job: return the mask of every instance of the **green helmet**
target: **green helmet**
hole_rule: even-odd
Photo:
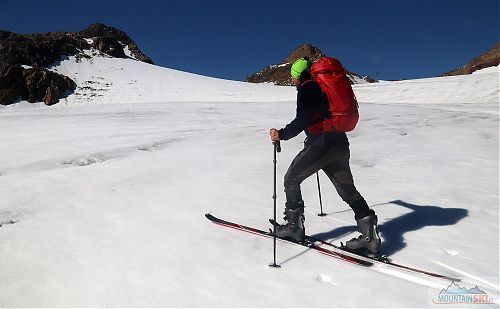
[[[303,71],[309,69],[312,63],[309,59],[308,57],[303,57],[298,59],[294,62],[294,63],[291,68],[291,76],[296,79],[299,79],[300,76]]]

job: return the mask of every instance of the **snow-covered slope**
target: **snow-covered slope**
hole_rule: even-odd
[[[89,100],[77,93],[53,107],[23,103],[0,108],[0,129],[3,134],[0,167],[0,307],[104,306],[221,307],[428,307],[451,282],[380,268],[362,268],[290,244],[278,243],[277,256],[281,269],[267,267],[272,260],[272,240],[215,226],[202,216],[208,211],[224,218],[265,229],[272,214],[272,147],[268,139],[268,128],[284,126],[295,115],[294,88],[248,84],[207,78],[148,65],[129,59],[96,58],[79,62],[69,59],[52,68],[77,80],[79,93],[96,94]],[[460,288],[480,287],[498,304],[499,278],[499,156],[498,69],[474,75],[355,86],[360,103],[361,120],[355,131],[350,133],[352,169],[358,188],[378,214],[384,251],[396,262],[461,278]],[[308,233],[336,243],[357,236],[352,212],[336,194],[325,176],[321,174],[324,210],[330,215],[320,218],[315,178],[307,179],[303,185]],[[278,180],[282,178],[291,160],[302,147],[301,136],[282,144],[283,152],[278,155]],[[285,198],[279,183],[278,202],[281,210]]]
[[[428,78],[423,79],[388,82],[381,81],[380,83],[370,84],[354,85],[354,87],[357,97],[360,102],[382,103],[396,103],[426,105],[436,106],[442,109],[449,104],[455,105],[469,105],[473,102],[473,110],[478,104],[491,106],[494,113],[498,113],[496,104],[499,99],[498,89],[499,87],[499,67],[491,67],[476,72],[471,75],[465,75],[450,77]]]
[[[134,60],[107,57],[93,49],[84,51],[90,58],[70,57],[50,68],[54,71],[72,78],[78,85],[74,95],[62,100],[62,104],[83,103],[116,103],[202,101],[245,102],[265,102],[293,100],[295,96],[295,87],[276,87],[270,84],[258,84],[237,82],[202,76],[161,67]],[[403,103],[434,104],[439,103],[442,108],[445,103],[488,103],[498,101],[499,67],[491,67],[470,75],[451,77],[430,78],[392,82],[368,83],[360,83],[353,86],[359,101],[375,103]],[[478,74],[488,74],[489,78],[482,77]]]
[[[287,100],[294,95],[294,90],[289,87],[278,88],[271,85],[260,85],[217,79],[179,71],[149,64],[132,59],[110,58],[97,53],[94,49],[84,51],[91,58],[70,57],[51,67],[53,71],[70,77],[78,84],[74,95],[62,100],[62,104],[83,103],[116,103],[202,101],[229,101],[233,102],[244,101],[278,101]]]

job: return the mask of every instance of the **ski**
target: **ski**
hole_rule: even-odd
[[[412,267],[407,266],[390,261],[386,256],[375,257],[367,256],[347,250],[339,246],[307,235],[304,242],[299,242],[287,239],[283,239],[278,237],[276,238],[281,241],[300,245],[311,249],[323,254],[358,265],[368,267],[375,265],[381,265],[402,271],[414,273],[418,273],[427,276],[458,282],[462,281],[458,278],[456,278],[445,275],[435,273]],[[265,237],[273,238],[272,230],[266,231],[217,218],[208,212],[205,217],[212,222],[218,225],[227,227]]]
[[[461,279],[435,273],[412,267],[407,266],[397,263],[391,261],[388,257],[384,255],[378,256],[368,256],[354,251],[350,251],[349,249],[327,242],[323,240],[312,238],[314,237],[307,236],[311,241],[315,241],[323,245],[329,246],[335,250],[339,250],[343,251],[347,254],[352,254],[357,256],[362,259],[368,259],[380,263],[382,263],[396,269],[423,274],[428,276],[445,279],[447,280],[459,282],[461,281]]]
[[[344,254],[340,252],[335,252],[331,250],[324,248],[320,246],[315,242],[308,241],[307,239],[303,242],[298,242],[293,240],[280,238],[278,236],[277,239],[281,241],[300,245],[311,249],[323,254],[349,262],[355,264],[365,266],[370,266],[374,264],[370,261],[364,260]],[[204,216],[214,223],[223,226],[246,232],[253,234],[270,238],[273,238],[273,233],[270,231],[265,231],[235,223],[224,220],[216,217],[209,213]]]
[[[407,266],[397,263],[393,262],[385,255],[374,255],[376,256],[362,254],[364,252],[354,251],[349,249],[343,245],[340,246],[306,235],[306,240],[311,242],[315,242],[329,247],[336,251],[340,250],[348,254],[352,254],[364,260],[368,259],[376,262],[380,262],[397,269],[424,274],[433,277],[446,279],[452,281],[461,281],[460,279],[447,276]],[[276,224],[271,218],[270,221],[271,224]]]

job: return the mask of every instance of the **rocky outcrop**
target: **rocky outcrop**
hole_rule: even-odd
[[[497,43],[494,47],[490,49],[483,54],[473,59],[466,65],[462,67],[448,72],[440,76],[464,75],[473,73],[475,71],[485,68],[493,66],[498,66],[500,63],[500,43]]]
[[[31,103],[39,102],[43,102],[47,105],[52,105],[59,102],[60,98],[66,97],[70,93],[76,89],[76,83],[68,77],[60,74],[55,73],[44,68],[33,68],[25,69],[20,66],[7,66],[4,70],[0,70],[0,102],[5,105],[3,102],[11,103],[21,99],[26,100]]]
[[[293,63],[298,59],[302,57],[307,57],[313,61],[314,61],[323,56],[327,56],[319,49],[311,44],[303,44],[298,47],[289,54],[280,64],[270,65],[258,72],[247,77],[245,81],[253,83],[272,83],[276,85],[285,85],[289,86],[293,84],[290,77],[290,70]],[[346,72],[352,84],[359,81],[372,82],[376,82],[376,80],[366,77],[363,78],[357,74],[347,71]]]
[[[73,33],[57,32],[38,34],[23,35],[5,31],[0,31],[0,67],[15,65],[28,65],[34,67],[42,67],[47,66],[59,60],[65,55],[72,55],[76,53],[81,49],[90,48],[89,44],[78,35]]]
[[[74,91],[76,88],[76,83],[68,77],[48,70],[43,68],[32,68],[28,69],[24,69],[22,73],[25,84],[26,94],[26,100],[31,103],[43,101],[47,105],[52,105],[58,103],[60,98],[67,96],[68,92]]]
[[[26,93],[23,72],[23,68],[20,66],[4,66],[3,69],[0,66],[0,103],[4,105],[10,104],[20,98],[24,96],[24,98]]]
[[[93,39],[93,47],[94,47],[98,50],[110,56],[120,58],[125,58],[126,56],[124,52],[123,48],[120,43],[115,39],[117,38],[109,37],[96,37],[94,38]]]
[[[110,47],[114,46],[115,50],[119,44],[123,53],[123,46],[127,46],[135,59],[148,63],[153,64],[153,61],[149,57],[142,53],[135,42],[124,32],[115,28],[107,26],[101,23],[96,23],[79,32],[80,35],[85,38],[97,38],[99,39],[94,39],[93,46],[97,49],[112,56],[114,56],[105,51],[106,50],[116,53]],[[124,57],[125,55],[119,56]]]
[[[68,56],[76,55],[81,58],[90,57],[81,52],[92,47],[112,57],[125,58],[124,46],[128,48],[135,59],[153,64],[152,60],[141,52],[134,41],[123,31],[101,24],[94,24],[77,33],[69,32],[57,32],[30,34],[26,35],[0,30],[0,105],[6,105],[11,104],[21,99],[31,102],[44,102],[48,105],[54,104],[74,90],[77,85],[69,77],[47,70],[46,68]]]
[[[62,98],[75,89],[76,85],[71,79],[43,68],[59,60],[64,56],[74,54],[85,48],[90,48],[87,42],[78,35],[73,33],[55,32],[51,33],[23,35],[5,31],[0,31],[0,104],[7,105],[22,99],[31,102],[44,102],[48,105],[56,104]],[[22,66],[33,67],[27,70]]]

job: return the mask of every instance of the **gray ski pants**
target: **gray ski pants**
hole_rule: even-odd
[[[354,184],[353,178],[349,164],[350,152],[348,145],[336,145],[332,146],[306,146],[293,160],[284,178],[284,184],[288,208],[295,208],[293,205],[302,200],[300,185],[304,180],[318,171],[323,170],[329,178],[340,196],[354,211],[357,217],[364,216],[368,211],[368,205],[356,188]]]

